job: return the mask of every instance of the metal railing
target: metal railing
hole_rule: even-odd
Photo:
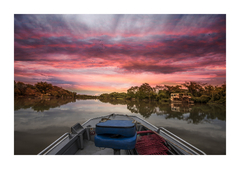
[[[165,131],[159,131],[162,132],[165,134],[168,134],[169,137],[171,137],[170,134],[171,136],[172,134],[172,138],[176,140],[177,139],[188,146],[189,146],[194,149],[195,149],[195,151],[193,152],[197,153],[195,152],[196,150],[197,151],[203,154],[204,155],[206,155],[206,153],[205,153],[199,149],[189,143],[177,136],[166,129],[162,127],[158,128]]]
[[[39,155],[41,155],[46,154],[59,144],[65,139],[67,138],[65,137],[69,135],[69,132],[67,132],[64,134],[52,143],[38,154]]]

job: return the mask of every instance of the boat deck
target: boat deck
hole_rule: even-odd
[[[73,133],[66,133],[46,148],[41,152],[39,154],[57,155],[60,154],[83,155],[114,155],[114,150],[110,148],[102,148],[96,147],[94,141],[96,124],[105,119],[116,120],[132,120],[136,125],[136,131],[145,131],[149,130],[165,139],[168,147],[177,154],[187,155],[194,154],[205,154],[205,153],[175,135],[162,127],[158,128],[146,121],[136,116],[132,116],[117,114],[112,114],[108,116],[103,116],[91,119],[81,125],[78,123],[70,128]],[[133,155],[138,154],[135,149],[133,150],[120,150],[120,155]]]
[[[94,141],[90,140],[91,141],[85,140],[84,141],[84,148],[83,150],[79,150],[74,154],[77,155],[113,155],[114,153],[113,149],[109,148],[107,148],[103,149],[95,146]],[[125,150],[120,150],[120,155],[127,155],[127,154]]]

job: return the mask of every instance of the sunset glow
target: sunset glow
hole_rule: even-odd
[[[14,80],[26,83],[33,84],[41,81],[50,83],[81,94],[99,95],[103,93],[118,92],[125,92],[132,86],[139,86],[143,83],[149,83],[152,87],[158,85],[175,85],[190,81],[202,82],[214,85],[222,85],[226,80],[226,15],[147,15],[142,15],[14,15]]]

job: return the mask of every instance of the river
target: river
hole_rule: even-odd
[[[210,155],[226,155],[226,105],[218,105],[196,104],[192,105],[172,104],[161,104],[157,102],[143,102],[119,100],[106,100],[102,101],[98,100],[87,100],[65,99],[50,99],[44,100],[25,98],[19,98],[14,100],[14,155],[32,155],[37,154],[59,137],[66,132],[70,132],[70,127],[77,123],[81,124],[89,119],[97,116],[108,115],[112,113],[121,114],[136,115],[144,119],[158,127],[163,127]]]

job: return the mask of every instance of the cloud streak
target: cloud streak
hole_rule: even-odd
[[[102,85],[118,89],[118,85],[110,78],[107,85],[102,84],[107,76],[112,75],[122,80],[122,82],[130,86],[144,82],[149,82],[147,78],[141,81],[137,78],[144,77],[146,73],[156,78],[165,77],[160,83],[178,84],[179,81],[192,80],[184,75],[198,74],[202,78],[198,81],[210,82],[215,85],[219,84],[225,81],[226,75],[226,15],[14,15],[14,44],[15,78],[20,79],[29,75],[29,83],[31,78],[39,78],[41,73],[46,75],[46,77],[58,78],[58,80],[47,80],[56,84],[62,84],[60,81],[65,79],[66,76],[80,78],[84,75],[88,75],[94,77],[98,77],[96,82],[86,79],[79,81],[69,78],[66,84],[73,85],[88,84],[89,88],[100,81]],[[209,78],[208,73],[211,74],[215,68],[218,72]],[[182,80],[174,80],[174,76],[181,76]],[[134,75],[133,79],[123,78]]]

